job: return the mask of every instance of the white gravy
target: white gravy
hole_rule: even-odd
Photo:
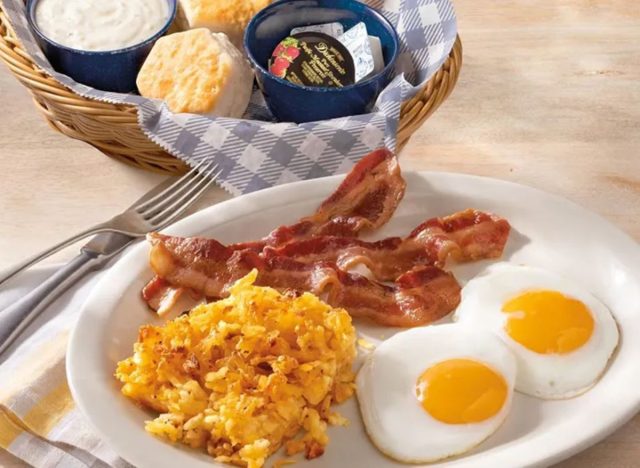
[[[129,47],[145,41],[162,29],[170,15],[168,0],[39,0],[35,8],[35,20],[41,32],[53,41],[70,48],[88,51],[110,51]]]

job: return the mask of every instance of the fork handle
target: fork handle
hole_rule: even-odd
[[[93,254],[82,251],[79,255],[58,270],[36,288],[8,307],[0,311],[0,356],[6,350],[25,329],[59,294],[76,282],[87,273],[95,269],[103,263],[103,259]]]
[[[86,237],[102,232],[110,230],[107,223],[102,223],[92,227],[73,236],[60,243],[49,248],[31,257],[0,275],[0,285],[27,268],[44,259]]]

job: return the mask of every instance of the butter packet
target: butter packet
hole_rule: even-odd
[[[355,66],[355,81],[358,82],[370,75],[374,71],[375,65],[370,43],[369,37],[365,23],[360,22],[348,30],[337,39],[344,44],[351,54],[353,58]]]
[[[291,30],[290,35],[292,36],[296,34],[307,32],[319,32],[328,35],[332,37],[337,38],[344,34],[344,28],[342,24],[338,22],[331,22],[333,23],[328,23],[306,26],[301,27],[297,27]]]
[[[373,56],[374,62],[374,69],[373,73],[376,74],[381,72],[385,69],[385,64],[382,49],[381,40],[376,36],[369,36],[370,48]]]

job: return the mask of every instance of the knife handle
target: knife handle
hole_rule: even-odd
[[[6,271],[0,274],[0,285],[24,270],[33,265],[67,247],[91,235],[102,232],[108,231],[106,222],[92,227],[73,236],[58,244],[51,247],[44,251],[37,254]]]
[[[59,294],[76,282],[87,273],[98,267],[102,262],[98,255],[83,251],[77,256],[62,267],[37,287],[16,302],[0,312],[0,355],[8,348],[25,329]]]

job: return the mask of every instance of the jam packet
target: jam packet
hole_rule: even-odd
[[[335,38],[321,32],[303,32],[288,37],[281,41],[275,49],[269,62],[269,72],[294,84],[309,86],[328,87],[343,87],[355,83],[355,68],[353,58],[345,46]]]

